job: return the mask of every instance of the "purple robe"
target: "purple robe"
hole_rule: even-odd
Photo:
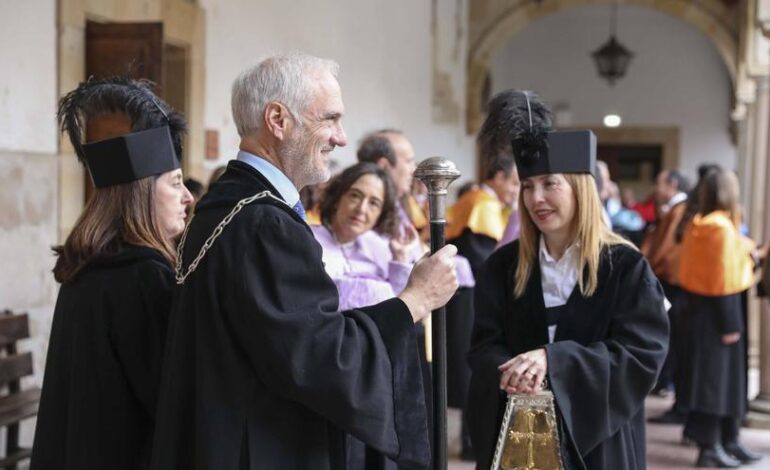
[[[339,291],[340,309],[344,310],[372,305],[394,297],[402,292],[410,275],[412,265],[395,261],[392,256],[388,242],[373,231],[369,231],[361,235],[355,240],[346,244],[339,244],[329,229],[322,225],[311,227],[315,237],[324,250],[322,256],[326,271],[335,283]]]
[[[464,257],[459,255],[455,257],[455,270],[458,281],[460,287],[473,287],[475,284],[473,273],[469,261]],[[429,249],[422,243],[415,243],[409,253],[410,261],[412,264],[424,256]],[[407,213],[403,208],[399,202],[397,208],[399,223],[399,229],[403,234],[407,226],[413,226],[412,222]],[[386,235],[379,236],[388,243],[390,237]]]

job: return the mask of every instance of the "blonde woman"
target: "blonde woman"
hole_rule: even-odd
[[[473,371],[470,396],[471,434],[479,468],[490,468],[507,394],[533,394],[541,390],[545,378],[553,393],[559,418],[563,461],[567,468],[612,469],[645,469],[644,398],[652,388],[664,360],[668,344],[668,326],[663,291],[644,258],[627,241],[612,233],[602,220],[602,208],[592,173],[595,165],[595,138],[590,131],[550,131],[549,112],[532,92],[507,91],[495,97],[490,104],[491,113],[482,131],[500,134],[501,147],[510,142],[522,181],[520,239],[494,252],[478,273],[475,301],[475,324],[469,360]]]

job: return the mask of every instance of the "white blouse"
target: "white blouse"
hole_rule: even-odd
[[[548,251],[542,235],[540,239],[539,258],[541,274],[541,280],[544,304],[546,308],[557,307],[566,304],[578,281],[579,244],[574,244],[567,248],[562,257],[558,260],[554,259]],[[549,342],[553,342],[556,331],[556,325],[548,326]]]

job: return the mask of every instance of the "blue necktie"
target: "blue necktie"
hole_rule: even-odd
[[[306,220],[306,215],[305,210],[300,200],[293,206],[293,210],[304,220]]]

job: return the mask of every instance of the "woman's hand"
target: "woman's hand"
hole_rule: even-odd
[[[740,337],[740,332],[733,332],[735,333],[730,333],[721,335],[721,340],[722,344],[726,345],[730,345],[735,343],[739,341]]]
[[[516,356],[498,367],[501,372],[500,389],[505,391],[509,394],[521,393],[530,395],[534,394],[542,389],[542,383],[546,376],[547,372],[547,356],[544,348],[540,348]]]
[[[394,261],[401,263],[409,263],[409,253],[412,248],[413,244],[417,239],[418,235],[414,227],[409,224],[403,228],[403,230],[399,235],[391,237],[389,245]]]

